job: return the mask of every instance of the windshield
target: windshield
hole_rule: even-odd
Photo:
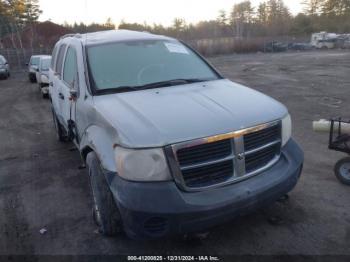
[[[4,57],[0,56],[0,65],[4,65],[6,60],[5,59]]]
[[[150,84],[173,80],[182,79],[212,80],[218,79],[218,75],[196,54],[178,41],[150,40],[146,41],[137,41],[123,42],[87,47],[87,56],[92,84],[97,91],[109,89],[114,89],[118,93],[118,87],[133,87],[136,91],[138,87]]]
[[[41,70],[44,71],[48,71],[50,66],[51,59],[42,59],[41,62]]]
[[[33,57],[32,59],[31,57],[30,65],[34,65],[38,66],[40,61],[40,57]]]

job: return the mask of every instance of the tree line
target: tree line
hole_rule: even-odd
[[[247,0],[234,5],[231,10],[220,10],[216,20],[204,21],[194,24],[189,24],[183,19],[179,18],[175,18],[171,26],[165,27],[159,24],[147,25],[149,24],[128,23],[122,20],[119,26],[120,29],[126,29],[144,31],[148,31],[186,39],[208,38],[233,36],[242,38],[245,37],[276,36],[304,36],[309,35],[314,32],[325,31],[340,33],[350,33],[350,0],[305,0],[303,3],[304,10],[297,15],[293,16],[283,0],[268,0],[262,1],[256,8],[252,5],[251,1]]]
[[[264,0],[257,6],[253,6],[250,0],[245,0],[236,4],[229,10],[223,10],[219,11],[217,18],[212,20],[199,22],[195,24],[188,23],[183,19],[179,18],[175,18],[171,26],[166,26],[159,24],[150,24],[130,23],[122,20],[119,24],[119,29],[126,29],[142,31],[147,31],[171,36],[183,39],[194,39],[224,37],[233,37],[244,38],[266,36],[303,36],[308,35],[313,32],[324,31],[328,31],[338,33],[343,33],[350,32],[350,0],[306,0],[303,2],[304,10],[300,14],[293,16],[283,0]],[[40,9],[39,0],[0,0],[0,37],[7,35],[17,37],[20,42],[20,33],[25,28],[30,28],[34,38],[33,24],[35,24],[42,12]],[[110,18],[106,22],[101,24],[95,23],[90,24],[78,23],[71,24],[65,23],[61,25],[73,32],[81,33],[113,29],[116,27]]]
[[[86,33],[100,31],[108,30],[112,30],[116,29],[116,27],[111,18],[108,18],[105,23],[90,23],[92,24],[78,23],[70,24],[66,22],[62,25],[75,33]]]
[[[39,17],[42,12],[40,9],[38,0],[0,0],[0,37],[4,36],[8,34],[14,34],[14,35],[18,34],[26,27],[32,27],[33,23],[37,21]]]

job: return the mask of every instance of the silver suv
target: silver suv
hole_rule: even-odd
[[[65,36],[57,43],[53,52],[50,73],[50,86],[49,90],[57,136],[60,141],[74,141],[88,170],[93,198],[94,219],[103,235],[114,235],[123,230],[132,238],[151,238],[202,231],[235,217],[276,201],[294,188],[302,171],[303,152],[291,137],[291,119],[286,108],[272,98],[224,78],[202,57],[188,46],[172,38],[145,33],[119,30],[80,35]]]

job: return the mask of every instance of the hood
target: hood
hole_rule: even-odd
[[[135,148],[142,147],[158,147],[199,138],[231,132],[280,119],[287,115],[287,109],[281,104],[268,96],[236,83],[225,79],[214,81],[131,92],[99,96],[94,97],[95,108],[118,132],[121,145]]]

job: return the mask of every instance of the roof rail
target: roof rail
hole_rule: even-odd
[[[70,37],[72,37],[81,38],[81,34],[77,33],[73,33],[71,34],[67,34],[61,37],[60,36],[60,40]]]

